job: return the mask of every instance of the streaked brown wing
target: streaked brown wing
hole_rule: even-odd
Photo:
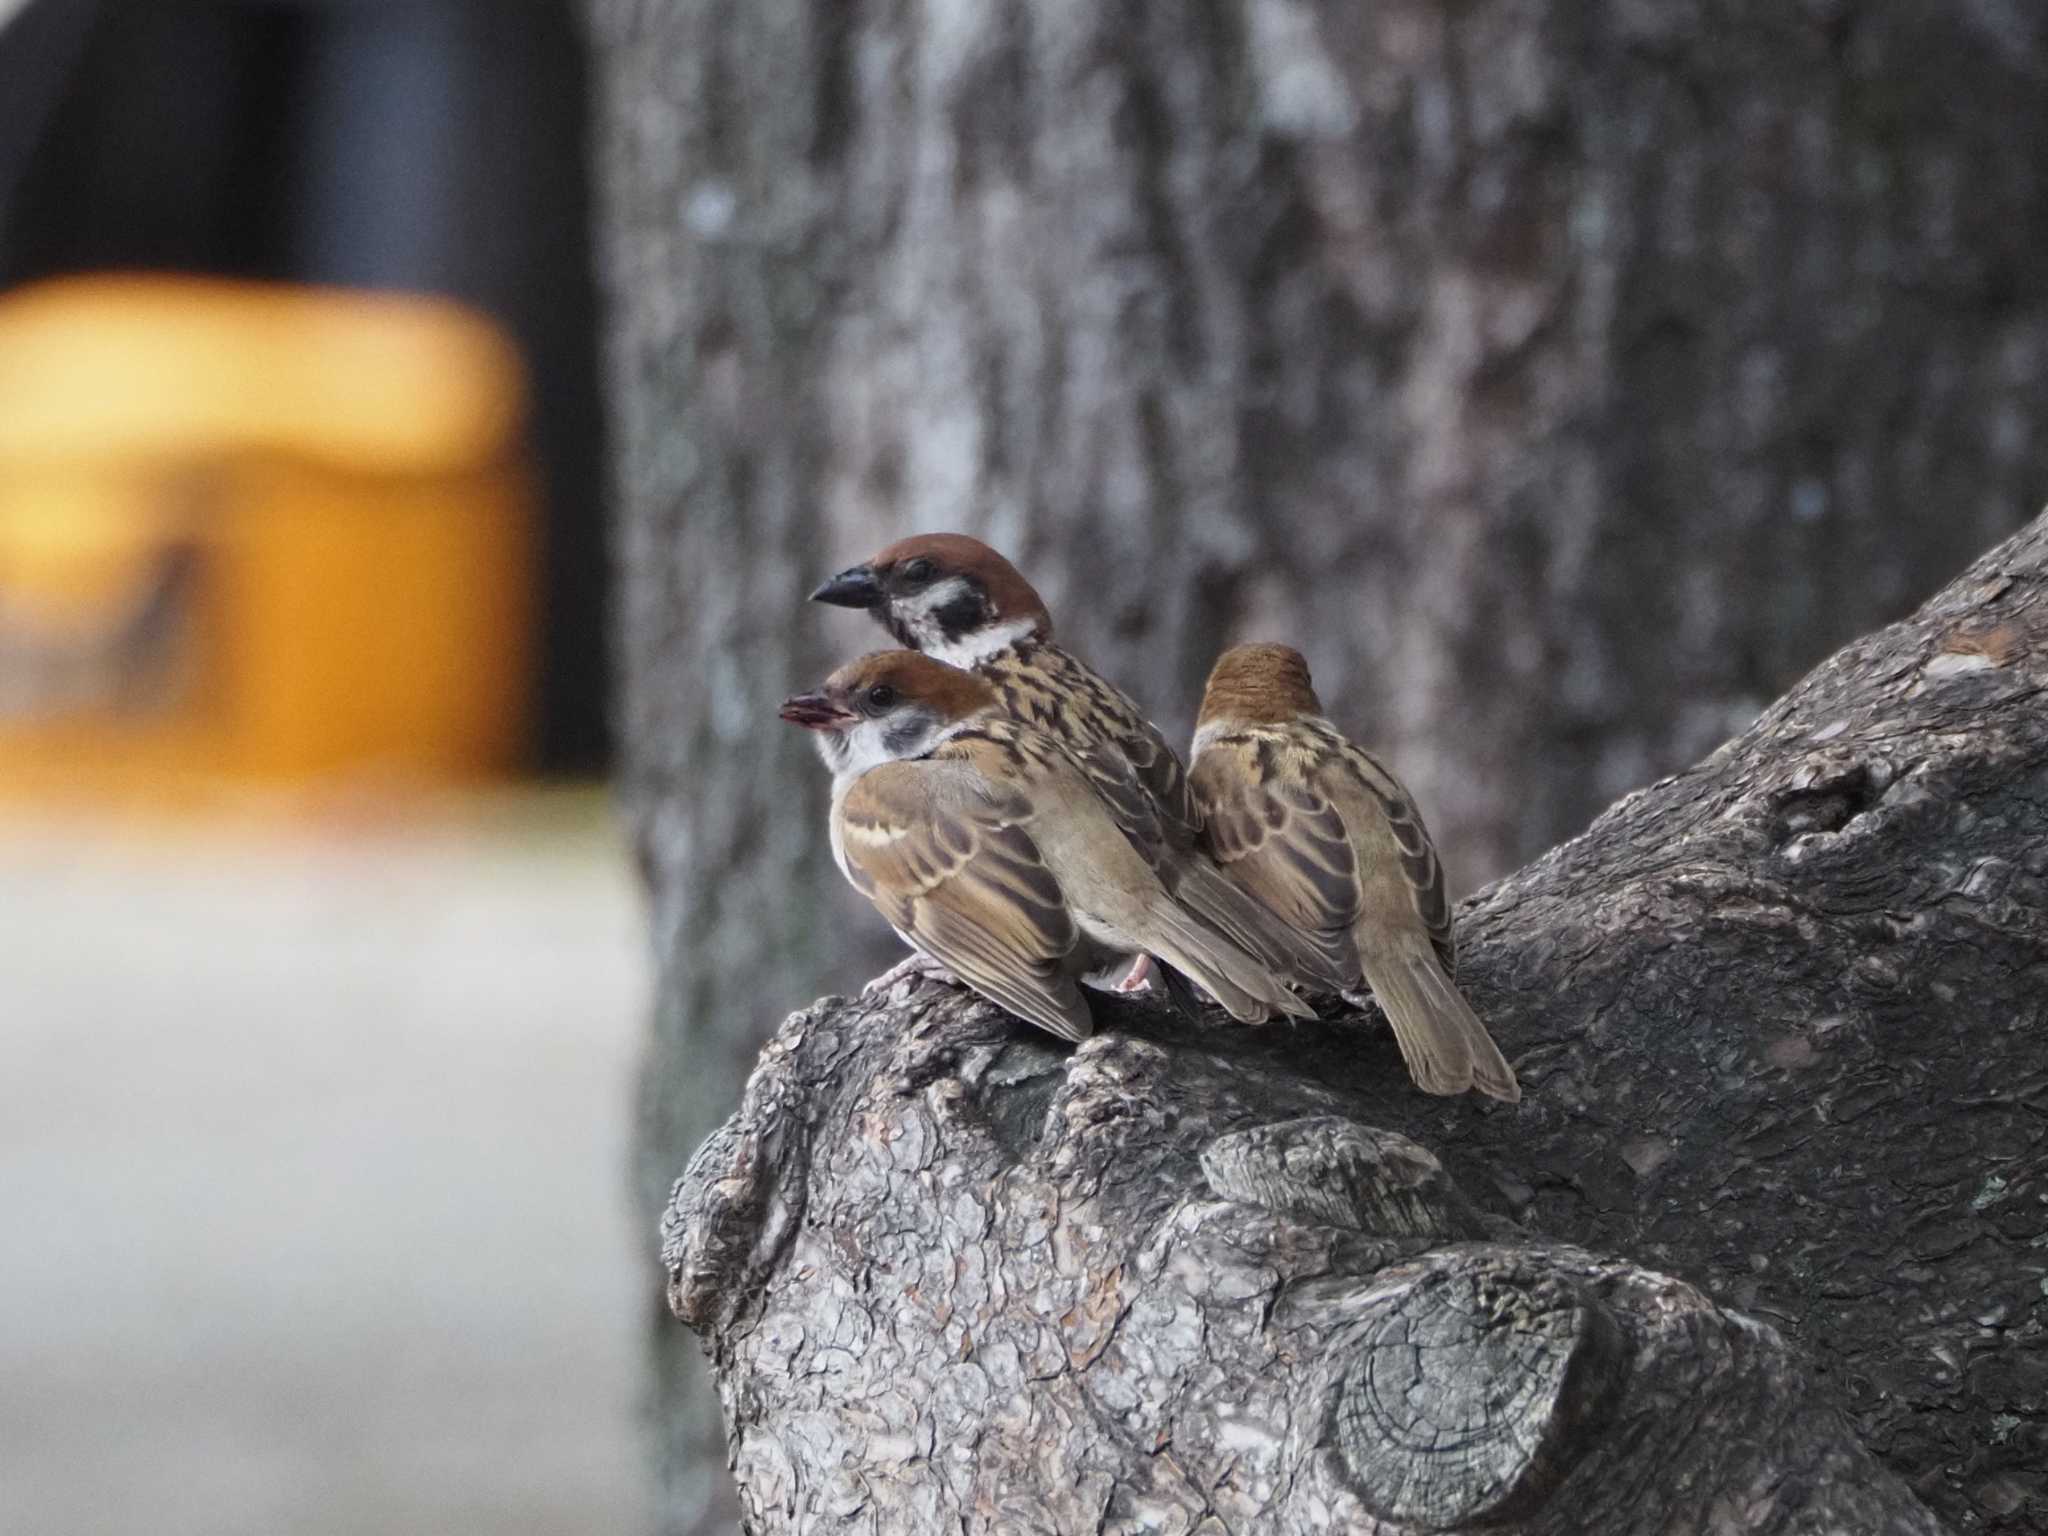
[[[1156,872],[1165,866],[1170,836],[1159,803],[1120,744],[1071,740],[1062,743],[1122,832]]]
[[[1153,850],[1163,844],[1180,851],[1190,847],[1200,822],[1183,766],[1170,745],[1129,695],[1054,644],[1028,646],[1020,653],[991,659],[980,670],[998,687],[1006,712],[1051,734],[1081,763],[1131,839],[1156,862]]]
[[[1446,881],[1441,861],[1412,797],[1386,767],[1366,751],[1348,743],[1344,747],[1344,760],[1384,817],[1399,852],[1401,870],[1415,898],[1416,906],[1446,974],[1456,980],[1456,946]]]
[[[1255,745],[1225,739],[1202,751],[1189,781],[1203,821],[1203,841],[1206,852],[1242,886],[1309,940],[1334,974],[1355,979],[1359,970],[1351,936],[1360,911],[1355,857],[1340,811],[1313,785],[1264,761]]]
[[[1122,744],[1142,785],[1167,822],[1168,840],[1183,848],[1191,845],[1202,824],[1200,808],[1194,797],[1181,761],[1156,729],[1144,722],[1142,731],[1126,738]]]
[[[1019,795],[992,793],[982,777],[946,764],[907,761],[878,767],[857,781],[840,805],[840,832],[848,872],[854,883],[899,931],[997,1004],[1065,1039],[1084,1040],[1093,1027],[1086,1001],[1062,964],[1081,939],[1058,886],[1028,832],[1029,806]]]

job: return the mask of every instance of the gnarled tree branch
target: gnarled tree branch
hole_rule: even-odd
[[[790,1019],[762,1054],[739,1112],[701,1148],[677,1188],[664,1235],[672,1304],[713,1355],[750,1530],[775,1533],[853,1519],[870,1531],[1572,1531],[1934,1532],[1932,1506],[1975,1528],[2037,1529],[2042,1491],[2048,1201],[2042,877],[2048,870],[2048,517],[1977,564],[1911,619],[1844,649],[1701,766],[1624,799],[1577,839],[1484,893],[1463,913],[1464,982],[1524,1079],[1520,1109],[1417,1096],[1376,1018],[1256,1030],[1184,1023],[1140,1001],[1101,1000],[1099,1037],[1067,1051],[965,994],[918,982],[869,999],[828,999]]]

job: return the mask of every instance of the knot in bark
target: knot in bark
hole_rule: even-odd
[[[1560,1275],[1516,1267],[1434,1264],[1372,1309],[1332,1397],[1330,1433],[1360,1498],[1382,1518],[1422,1530],[1454,1530],[1534,1508],[1557,1486],[1618,1394],[1625,1375],[1626,1350],[1620,1329],[1604,1308]]]

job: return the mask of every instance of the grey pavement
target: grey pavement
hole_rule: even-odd
[[[633,1409],[650,1293],[624,1171],[631,1078],[647,991],[642,919],[608,810],[593,794],[550,794],[395,812],[367,804],[313,821],[271,813],[150,823],[0,811],[0,1532],[8,1536],[640,1532],[648,1509]]]

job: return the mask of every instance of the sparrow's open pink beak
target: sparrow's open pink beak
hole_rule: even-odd
[[[785,700],[780,709],[780,719],[813,730],[839,730],[858,717],[855,713],[840,706],[820,692],[793,696]]]

